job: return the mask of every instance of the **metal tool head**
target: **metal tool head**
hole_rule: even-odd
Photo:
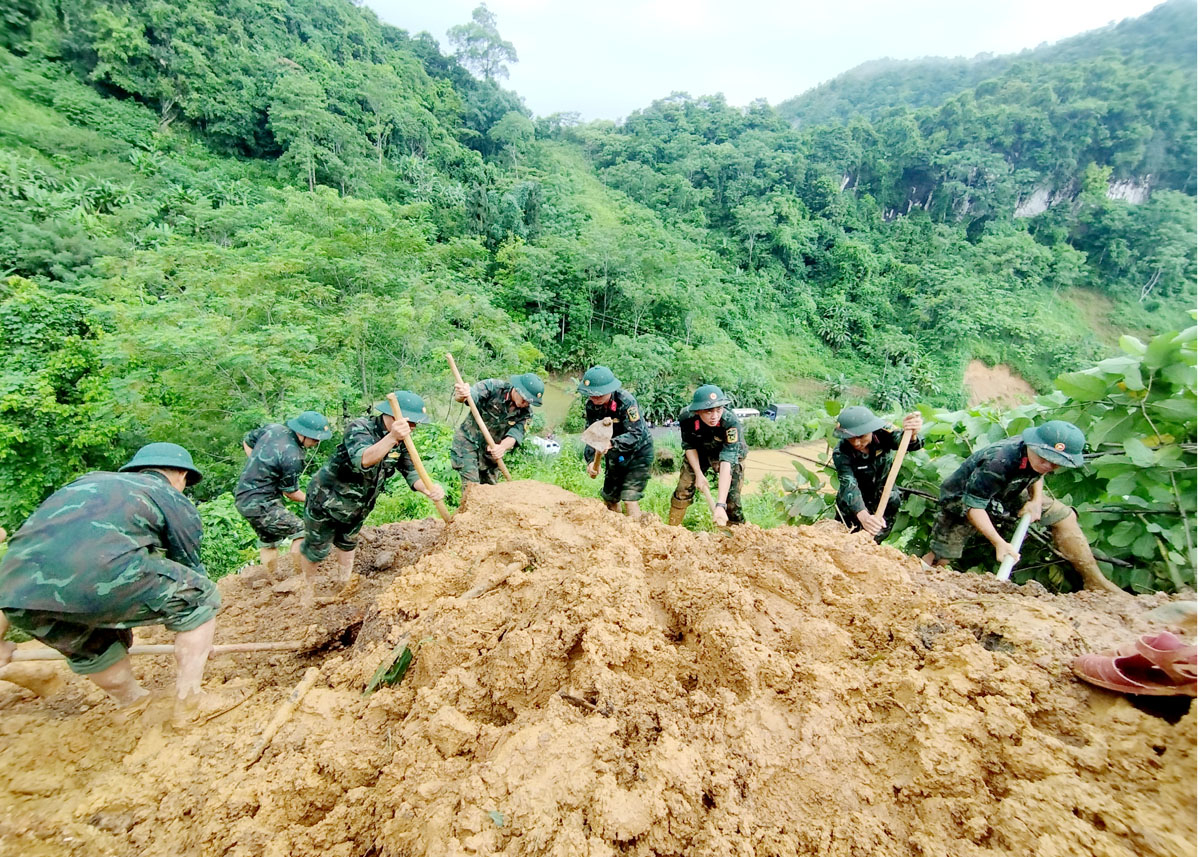
[[[605,450],[610,447],[613,434],[612,422],[611,418],[604,418],[593,423],[583,432],[581,439],[585,444],[599,450]]]

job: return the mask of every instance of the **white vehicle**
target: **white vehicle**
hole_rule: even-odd
[[[546,456],[558,454],[561,449],[559,442],[538,436],[529,437],[530,444],[541,454]]]
[[[739,420],[744,420],[748,418],[761,416],[759,410],[752,408],[734,408],[733,413],[737,416]]]

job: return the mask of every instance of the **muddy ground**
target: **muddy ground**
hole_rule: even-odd
[[[0,853],[23,855],[298,855],[543,855],[593,857],[616,855],[946,855],[1192,855],[1196,853],[1196,715],[1185,701],[1146,705],[1078,682],[1069,671],[1073,656],[1117,644],[1152,627],[1144,614],[1166,596],[1056,595],[951,571],[923,572],[916,560],[836,527],[760,529],[744,525],[732,538],[630,521],[552,486],[525,482],[479,489],[449,527],[433,521],[391,525],[369,533],[358,558],[363,584],[350,598],[304,613],[285,581],[256,568],[224,580],[218,641],[304,638],[311,652],[224,656],[211,662],[208,683],[250,686],[250,701],[204,726],[180,733],[170,729],[166,697],[133,722],[121,723],[100,693],[76,677],[49,699],[0,682]],[[245,766],[247,754],[307,667],[319,667],[319,681],[256,764]],[[402,683],[363,697],[365,681],[402,638],[420,648]],[[143,658],[135,668],[148,685],[169,692],[174,670],[170,658]]]

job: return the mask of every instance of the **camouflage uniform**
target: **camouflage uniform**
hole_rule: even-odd
[[[930,544],[932,552],[940,558],[959,559],[968,540],[979,533],[967,519],[967,513],[971,508],[985,509],[992,515],[1014,516],[1027,499],[1026,491],[1041,476],[1029,464],[1025,440],[1018,437],[976,451],[941,485],[938,516],[935,522]],[[1050,528],[1072,516],[1072,509],[1043,491],[1043,513],[1038,525]]]
[[[215,617],[221,598],[200,561],[201,522],[197,509],[158,472],[146,471],[122,473],[94,472],[81,477],[50,496],[16,533],[0,566],[0,608],[13,626],[65,654],[72,671],[82,674],[98,673],[123,659],[132,640],[131,627],[158,623],[175,632],[194,630]]]
[[[347,552],[355,549],[358,533],[392,475],[399,471],[413,488],[420,480],[405,447],[399,443],[375,466],[363,468],[361,461],[364,451],[388,435],[381,414],[354,419],[347,424],[342,440],[330,460],[321,468],[309,483],[304,513],[305,534],[300,553],[316,564],[329,555],[331,545]]]
[[[257,534],[259,547],[274,547],[284,542],[303,536],[304,526],[302,520],[284,506],[280,495],[299,491],[299,478],[305,466],[305,451],[295,432],[286,426],[279,424],[270,424],[250,431],[243,437],[243,441],[252,451],[235,488],[235,507],[248,521]]]
[[[898,449],[904,431],[880,429],[872,433],[873,440],[865,453],[857,451],[848,440],[841,440],[833,454],[833,462],[838,476],[839,486],[836,503],[839,514],[852,531],[863,528],[856,515],[865,509],[871,514],[875,513],[894,456],[890,454]],[[882,542],[890,531],[901,502],[899,488],[893,488],[884,513],[887,523],[882,531],[874,537],[877,542]],[[923,439],[914,436],[910,440],[909,451],[923,448]]]
[[[603,405],[596,405],[586,398],[584,402],[585,425],[590,425],[605,418],[613,419],[612,447],[604,456],[605,475],[600,497],[609,504],[619,501],[640,501],[650,477],[654,454],[653,441],[645,422],[641,417],[635,398],[625,390],[619,389],[612,393],[611,399]],[[594,450],[589,446],[584,449],[585,458],[590,462],[594,457]]]
[[[698,453],[701,472],[705,473],[710,469],[719,473],[719,463],[725,461],[730,463],[731,479],[726,502],[726,512],[730,523],[744,523],[740,499],[740,493],[743,476],[743,461],[749,452],[740,422],[731,409],[726,409],[718,426],[710,427],[688,407],[679,413],[679,420],[683,450],[695,449]],[[693,500],[697,486],[694,471],[685,456],[680,472],[679,481],[672,498],[672,506],[686,508]]]
[[[532,412],[530,406],[517,407],[511,399],[512,383],[499,379],[485,379],[471,386],[471,395],[494,441],[498,444],[506,437],[514,437],[517,446],[523,441]],[[459,474],[464,483],[496,484],[498,477],[498,463],[487,453],[486,442],[472,414],[468,414],[466,419],[457,427],[451,447],[452,466]]]

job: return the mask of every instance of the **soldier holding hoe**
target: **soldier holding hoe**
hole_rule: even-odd
[[[372,408],[377,414],[351,420],[346,426],[343,438],[331,458],[315,475],[308,486],[304,517],[305,535],[300,551],[304,581],[302,604],[312,606],[318,564],[333,550],[336,554],[342,580],[348,583],[352,575],[357,535],[391,477],[399,471],[411,487],[436,502],[444,497],[444,489],[436,484],[426,490],[403,443],[417,424],[430,422],[420,395],[406,391],[396,391],[395,396],[402,414],[397,417],[388,401],[377,402]]]
[[[865,406],[849,406],[838,415],[834,433],[841,441],[834,450],[833,461],[838,477],[839,486],[836,504],[839,514],[852,531],[863,529],[881,543],[890,531],[900,505],[900,491],[894,487],[890,493],[883,517],[876,514],[895,451],[899,449],[904,432],[912,432],[908,450],[915,450],[923,447],[923,440],[917,436],[923,425],[921,414],[914,412],[905,415],[901,430],[889,429],[887,422],[876,416]]]
[[[490,447],[471,414],[456,429],[451,448],[452,466],[460,475],[464,488],[468,484],[496,484],[499,464],[505,454],[521,443],[528,429],[533,407],[542,407],[545,386],[539,377],[531,372],[513,376],[508,380],[484,379],[471,386],[463,382],[455,383],[454,401],[465,402],[471,397],[495,443]]]
[[[700,480],[706,480],[705,473],[711,469],[717,472],[718,486],[714,514],[714,524],[720,527],[744,522],[740,499],[744,460],[748,453],[740,422],[735,414],[725,407],[732,403],[719,387],[705,384],[695,391],[692,402],[680,412],[679,421],[685,460],[681,468],[678,484],[672,497],[668,524],[680,526],[693,499]]]
[[[47,498],[14,536],[0,568],[0,639],[10,624],[64,654],[72,671],[88,677],[122,708],[137,710],[149,701],[149,693],[134,677],[128,652],[134,626],[160,624],[176,634],[174,644],[177,666],[175,725],[202,722],[240,703],[246,695],[238,689],[204,693],[200,686],[213,639],[220,596],[200,561],[201,521],[197,510],[182,492],[202,478],[187,450],[173,443],[153,443],[141,448],[118,472],[92,472],[73,481]],[[0,667],[11,659],[14,644],[0,641]]]
[[[940,566],[961,558],[966,542],[978,532],[993,545],[997,563],[1009,556],[1019,558],[1016,549],[998,533],[988,510],[1013,516],[1029,514],[1032,520],[1049,528],[1055,548],[1076,568],[1086,589],[1123,591],[1105,577],[1097,564],[1072,508],[1051,497],[1044,489],[1044,476],[1064,467],[1082,467],[1085,436],[1074,424],[1056,420],[1026,429],[1021,435],[974,452],[940,487],[939,509],[925,562]]]
[[[585,455],[588,461],[588,475],[594,478],[598,476],[601,456],[605,475],[600,497],[611,510],[618,511],[622,501],[627,515],[636,519],[641,513],[639,504],[650,477],[654,451],[652,438],[639,410],[636,399],[621,387],[621,383],[607,366],[594,366],[585,373],[577,389],[586,399],[584,406],[585,423],[590,426],[607,419],[611,428],[611,439],[607,448],[585,446]]]
[[[261,563],[272,567],[277,559],[279,545],[289,541],[291,554],[298,554],[304,531],[303,521],[284,506],[281,496],[302,504],[307,497],[298,483],[305,464],[305,451],[330,438],[332,433],[325,417],[314,411],[306,411],[283,424],[269,424],[247,432],[242,441],[248,460],[235,488],[235,507],[245,517],[257,535]]]

